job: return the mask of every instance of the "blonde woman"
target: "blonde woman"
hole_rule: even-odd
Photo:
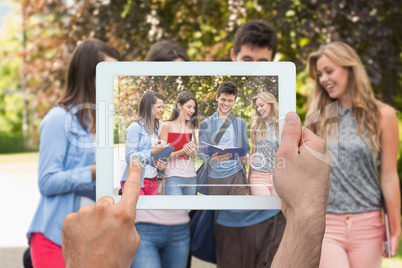
[[[266,91],[260,93],[252,99],[252,101],[254,112],[250,133],[251,139],[251,158],[248,175],[251,193],[253,195],[276,195],[272,178],[272,173],[274,166],[274,161],[275,155],[279,147],[278,130],[278,103],[274,95]]]
[[[381,192],[385,200],[385,205],[389,215],[391,236],[391,255],[396,256],[401,231],[400,212],[401,203],[397,170],[398,124],[394,109],[376,99],[374,95],[365,69],[355,51],[345,43],[339,42],[334,42],[321,47],[318,51],[311,54],[308,61],[310,75],[315,81],[314,91],[311,97],[308,115],[308,120],[315,123],[308,126],[316,133],[328,141],[329,149],[333,155],[333,164],[331,168],[331,184],[327,212],[326,232],[324,238],[320,267],[381,267],[382,258],[385,254],[384,249],[384,232],[381,217],[381,210],[382,206]],[[381,165],[380,181],[377,177],[377,164],[379,160]]]

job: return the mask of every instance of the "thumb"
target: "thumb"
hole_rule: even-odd
[[[294,112],[289,112],[286,116],[285,121],[282,132],[281,141],[281,143],[278,151],[280,154],[283,153],[287,154],[290,153],[298,153],[300,141],[301,141],[301,135],[302,131],[301,126],[301,122],[299,116]]]

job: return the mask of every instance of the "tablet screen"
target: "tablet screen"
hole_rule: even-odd
[[[112,195],[116,201],[120,200],[119,192],[126,177],[131,158],[138,158],[137,152],[147,157],[141,157],[144,175],[137,209],[280,209],[280,201],[276,194],[272,181],[272,173],[275,155],[280,143],[280,135],[284,117],[288,111],[295,111],[295,71],[293,63],[194,63],[136,63],[120,62],[98,64],[97,72],[97,199],[105,195]],[[150,153],[160,139],[163,124],[169,124],[178,94],[185,91],[192,93],[196,101],[198,114],[190,120],[197,120],[197,124],[191,124],[191,130],[169,126],[165,137],[174,152],[182,151],[180,155],[166,159],[167,165],[162,173],[157,170],[155,158],[158,154]],[[139,113],[141,97],[149,90],[159,93],[163,100],[163,105],[159,123],[154,134],[144,124]],[[228,82],[234,83],[238,91],[231,113],[234,117],[217,143],[215,139],[224,122],[219,116],[220,105],[216,95],[218,86]],[[208,167],[207,180],[197,179],[197,172],[203,164]],[[183,148],[186,143],[193,143],[197,148],[196,153],[191,154],[183,153]],[[154,107],[145,107],[150,111]],[[222,158],[216,162],[216,156]],[[268,113],[272,117],[263,116]]]
[[[166,142],[175,148],[174,151],[180,151],[185,143],[191,142],[197,146],[200,152],[211,157],[215,151],[219,156],[229,152],[232,156],[226,161],[211,163],[209,173],[213,180],[200,182],[196,177],[196,172],[204,162],[198,155],[183,154],[168,160],[163,176],[159,175],[157,183],[152,180],[154,173],[147,172],[155,159],[149,157],[143,160],[148,176],[145,180],[144,188],[151,191],[143,191],[149,195],[199,195],[215,193],[222,195],[276,195],[272,181],[272,176],[275,154],[279,146],[278,89],[278,76],[220,76],[115,76],[113,87],[114,121],[113,129],[114,169],[114,193],[118,194],[121,187],[121,182],[126,180],[126,170],[130,156],[127,154],[150,150],[154,147],[154,143],[139,114],[140,102],[145,91],[153,90],[161,94],[164,100],[163,107],[163,112],[157,135],[161,135],[161,125],[165,123],[170,126]],[[219,110],[216,94],[218,86],[227,81],[232,82],[238,89],[236,100],[231,111],[233,115],[244,120],[244,125],[230,125],[217,145],[213,146],[212,141],[207,138],[201,141],[199,127],[201,122],[212,116],[219,126],[224,122],[213,115]],[[178,94],[184,91],[192,93],[196,99],[197,115],[187,121],[187,129],[181,129],[176,125],[179,120],[171,120],[174,108],[179,114],[180,112],[174,104]],[[141,132],[130,140],[127,134],[127,129],[133,125],[141,126]],[[236,144],[237,134],[246,132],[248,141],[247,147]],[[252,176],[244,176],[243,166],[237,159],[247,156],[251,159],[244,169]],[[219,129],[210,125],[210,128],[202,130],[206,136],[214,137]],[[150,146],[142,146],[141,141],[147,141]],[[264,118],[264,114],[270,114],[269,120]],[[138,144],[134,142],[137,138],[141,140]],[[250,139],[253,134],[256,139]],[[157,184],[160,190],[155,190]],[[148,184],[155,185],[148,188]],[[254,149],[252,155],[250,148]]]

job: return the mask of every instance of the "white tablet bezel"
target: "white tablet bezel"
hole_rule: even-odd
[[[96,155],[97,168],[96,173],[96,194],[97,200],[104,196],[112,196],[117,204],[120,200],[121,196],[113,194],[114,159],[113,128],[114,107],[113,86],[115,76],[211,76],[215,75],[226,76],[278,76],[279,127],[281,133],[285,115],[291,111],[296,111],[296,69],[294,64],[290,62],[102,62],[97,65],[96,72],[96,108],[97,112],[96,121],[96,140],[97,144]],[[240,209],[280,209],[280,199],[276,196],[172,196],[162,195],[164,196],[140,196],[137,205],[137,209]]]

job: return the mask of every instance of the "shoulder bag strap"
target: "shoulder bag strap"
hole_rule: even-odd
[[[219,130],[213,142],[213,145],[217,145],[221,139],[226,130],[236,117],[235,115],[231,114],[226,118],[226,120],[225,121]]]

